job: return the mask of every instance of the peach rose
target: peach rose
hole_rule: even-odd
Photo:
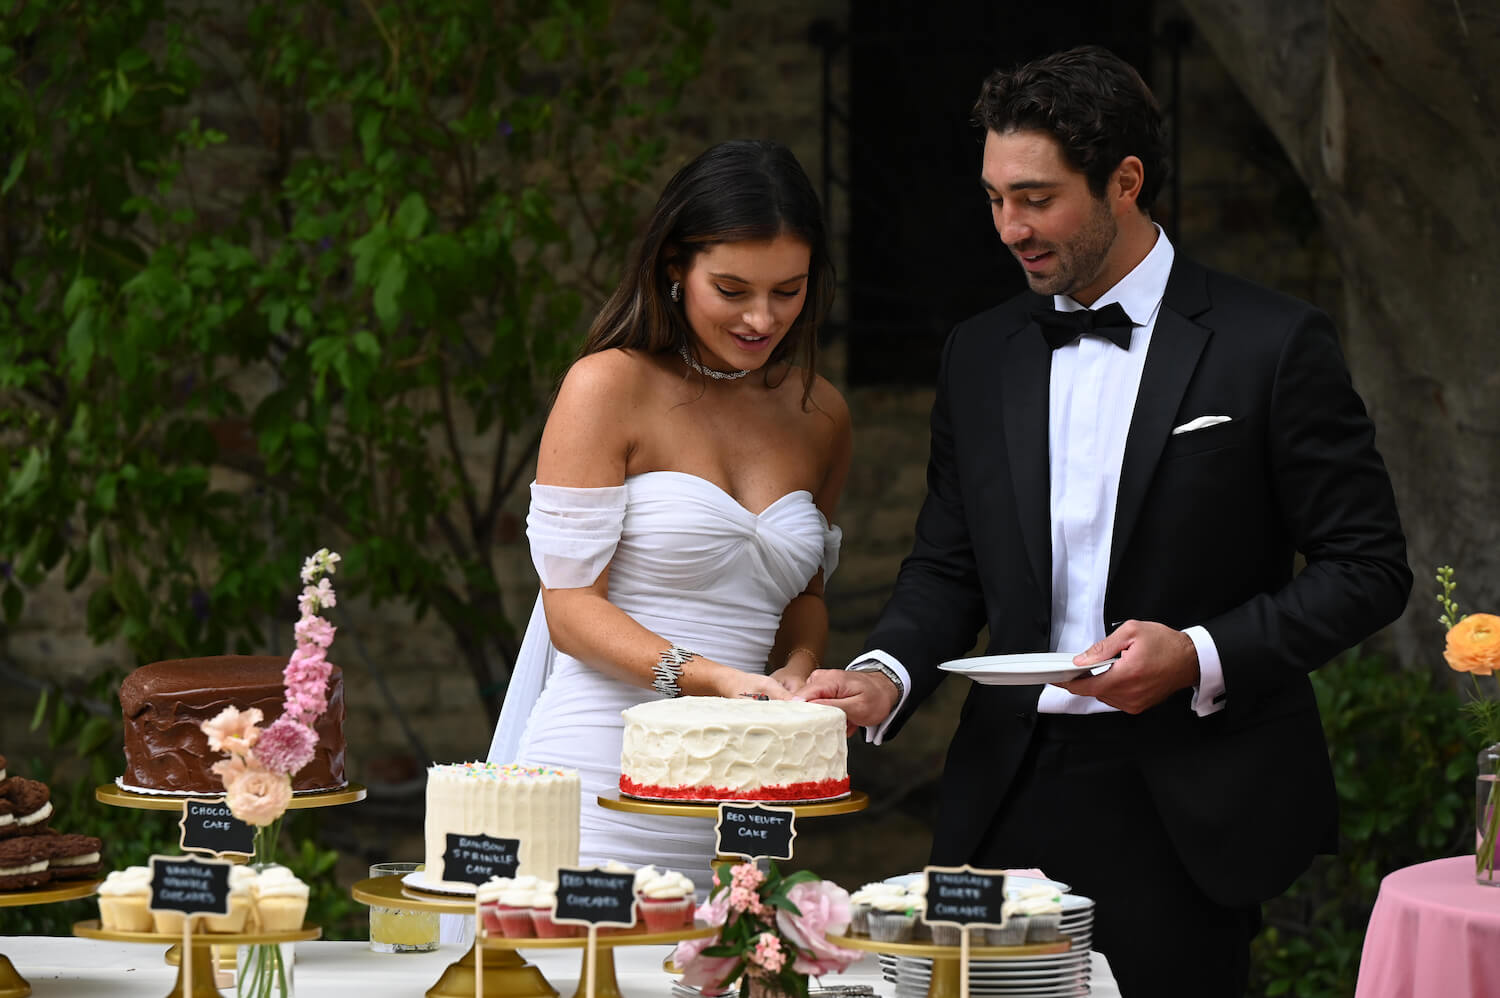
[[[209,749],[240,755],[248,753],[258,739],[261,732],[258,726],[263,719],[262,711],[257,708],[251,708],[243,712],[232,706],[224,708],[217,716],[199,725],[207,737]]]
[[[272,823],[284,813],[292,798],[291,780],[287,775],[273,772],[252,761],[239,777],[226,785],[226,803],[235,817],[254,826],[263,827]]]
[[[1492,614],[1479,613],[1468,616],[1448,630],[1444,656],[1449,665],[1457,671],[1470,672],[1487,676],[1500,669],[1500,618]]]

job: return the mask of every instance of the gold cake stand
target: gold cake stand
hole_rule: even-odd
[[[485,996],[496,998],[555,998],[558,994],[537,967],[524,960],[516,950],[584,948],[578,995],[582,995],[588,969],[587,937],[521,939],[485,935],[481,925],[476,924],[475,942],[462,958],[447,967],[437,982],[425,992],[426,998],[470,998],[476,993],[476,979],[482,958]],[[453,915],[475,915],[475,903],[471,898],[418,891],[402,885],[400,875],[363,879],[351,887],[353,900],[367,905]],[[705,925],[668,932],[647,932],[642,929],[596,933],[595,998],[620,998],[613,960],[613,947],[669,943],[710,935],[714,929]],[[496,953],[492,956],[475,957],[479,948]]]
[[[185,800],[209,798],[223,796],[223,790],[181,795],[146,794],[125,790],[112,783],[96,786],[94,799],[107,805],[148,810],[169,810],[182,811]],[[294,794],[287,808],[293,810],[340,805],[362,801],[366,796],[366,788],[361,784],[349,783],[342,789]]]
[[[94,894],[100,882],[96,880],[87,880],[59,886],[8,892],[0,891],[0,908],[46,904],[80,899]],[[0,953],[0,998],[26,998],[32,990],[28,982],[22,978],[8,958]]]
[[[961,947],[957,945],[944,945],[928,941],[908,943],[879,941],[867,937],[828,935],[828,941],[845,948],[902,956],[931,958],[932,963],[927,994],[928,998],[958,998],[962,994]],[[1071,949],[1071,940],[1066,937],[1058,941],[1009,946],[971,945],[968,950],[970,959],[987,959],[1022,958],[1064,953]]]
[[[717,819],[719,803],[665,802],[635,798],[617,794],[605,795],[597,796],[597,803],[605,809],[633,813],[712,819]],[[811,803],[783,803],[771,801],[725,801],[734,804],[760,804],[772,808],[793,810],[797,818],[835,815],[858,812],[868,808],[869,795],[862,791],[851,791],[848,795],[834,800]]]
[[[94,793],[96,801],[111,806],[145,810],[182,812],[188,799],[198,800],[223,796],[223,791],[186,794],[147,794],[124,790],[113,782],[96,786]],[[294,810],[344,805],[364,800],[367,794],[366,786],[348,782],[345,787],[334,790],[294,793],[287,809]],[[165,963],[176,967],[180,962],[180,944],[174,944],[165,952]],[[230,951],[219,955],[219,965],[224,969],[234,968],[235,956],[233,947],[225,947]],[[249,857],[242,857],[231,861],[244,863]],[[227,854],[238,858],[241,854]]]
[[[192,945],[192,981],[185,983],[180,963],[174,986],[165,998],[223,998],[215,982],[211,949],[215,946],[230,946],[286,943],[319,939],[322,928],[305,923],[301,929],[275,932],[227,933],[194,933]],[[160,944],[181,939],[181,935],[101,929],[98,919],[76,922],[73,929],[75,935],[84,938],[110,941]]]

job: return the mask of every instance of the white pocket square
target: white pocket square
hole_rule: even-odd
[[[1177,435],[1232,421],[1232,417],[1225,415],[1204,415],[1171,429],[1171,435]]]

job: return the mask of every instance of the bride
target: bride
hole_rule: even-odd
[[[834,278],[819,201],[800,164],[786,148],[771,142],[735,141],[712,146],[677,173],[664,190],[624,279],[604,306],[558,391],[541,442],[526,531],[542,586],[488,758],[577,769],[583,784],[580,862],[650,864],[687,873],[704,891],[714,850],[713,822],[603,810],[595,797],[617,793],[624,708],[651,699],[680,695],[789,698],[818,664],[828,635],[823,583],[836,565],[841,532],[830,524],[846,476],[851,446],[850,415],[838,391],[814,371],[818,332],[834,295]]]

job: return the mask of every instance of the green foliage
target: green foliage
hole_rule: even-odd
[[[153,853],[179,855],[180,815],[169,812],[130,809],[103,805],[94,800],[95,787],[110,784],[124,769],[121,724],[114,694],[122,675],[106,671],[77,689],[50,688],[39,700],[33,728],[46,728],[48,759],[9,759],[8,770],[17,775],[26,775],[50,784],[54,814],[50,826],[62,831],[98,836],[102,841],[104,871],[146,864]],[[282,824],[278,861],[289,867],[310,885],[308,920],[323,927],[325,939],[364,938],[364,907],[353,901],[346,888],[336,884],[333,872],[339,853],[317,844],[317,813],[307,810],[290,812]],[[99,917],[96,898],[43,906],[0,908],[0,935],[71,935],[74,922]]]
[[[1313,674],[1340,799],[1341,830],[1339,855],[1319,858],[1283,897],[1265,906],[1266,925],[1253,947],[1251,993],[1309,998],[1347,998],[1353,994],[1365,930],[1382,876],[1405,865],[1462,853],[1472,847],[1475,745],[1466,735],[1459,699],[1452,691],[1435,683],[1429,670],[1396,670],[1379,659],[1353,653]]]
[[[0,559],[7,563],[0,604],[10,625],[24,613],[27,593],[54,572],[88,593],[88,632],[97,641],[123,640],[140,661],[187,653],[265,650],[264,621],[281,619],[303,553],[326,545],[344,552],[348,593],[434,612],[449,626],[480,691],[497,693],[515,651],[492,561],[503,503],[525,476],[536,447],[540,411],[618,267],[657,185],[665,151],[659,124],[698,69],[708,21],[689,0],[629,6],[594,0],[434,0],[421,4],[279,0],[231,5],[155,0],[78,0],[62,5],[22,1],[0,23]]]

